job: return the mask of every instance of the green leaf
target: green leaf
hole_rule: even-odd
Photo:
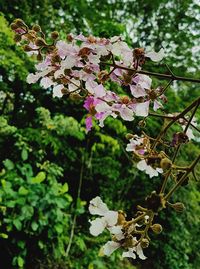
[[[15,169],[14,168],[14,164],[11,160],[7,159],[3,161],[4,166],[9,170]]]
[[[46,179],[46,173],[42,171],[40,172],[35,176],[37,177],[32,178],[31,182],[34,184],[40,184],[42,182]]]
[[[28,152],[24,147],[21,153],[21,157],[23,161],[26,161],[28,158]]]
[[[19,194],[22,195],[27,195],[29,192],[27,189],[22,186],[21,186],[18,191]]]
[[[68,192],[69,188],[67,183],[66,183],[63,185],[62,186],[60,190],[60,194],[64,194],[64,193]]]
[[[2,238],[7,239],[8,237],[8,235],[4,233],[0,233],[0,238]]]
[[[32,230],[35,231],[37,230],[39,225],[35,222],[35,221],[31,223]]]
[[[22,226],[22,222],[21,224],[20,220],[16,219],[13,221],[14,226],[18,229],[16,230],[21,230]]]
[[[24,265],[24,259],[23,258],[19,256],[17,259],[18,266],[22,268]]]

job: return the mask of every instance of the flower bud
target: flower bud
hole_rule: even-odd
[[[166,158],[162,158],[160,162],[160,167],[164,170],[168,170],[171,166],[172,165],[172,161],[169,159],[165,157]]]
[[[146,121],[144,120],[140,120],[138,123],[139,127],[144,128],[146,125]]]
[[[24,44],[23,49],[25,52],[29,52],[33,50],[29,45],[25,45]]]
[[[53,64],[56,63],[60,62],[61,59],[59,55],[53,55],[51,58],[51,60]]]
[[[178,202],[174,204],[171,204],[171,206],[176,212],[180,213],[184,211],[185,209],[185,207],[183,203],[179,202]]]
[[[130,133],[127,133],[125,137],[126,137],[127,140],[129,140],[135,137],[134,136],[134,135]]]
[[[47,45],[44,39],[39,37],[35,40],[35,45],[40,47],[45,46]]]
[[[135,48],[133,52],[134,56],[137,58],[144,55],[144,48]]]
[[[157,234],[160,234],[162,231],[162,226],[159,224],[153,224],[151,227],[152,231]]]
[[[15,21],[14,19],[14,22],[18,28],[25,26],[25,25],[24,21],[20,19],[16,19]]]
[[[128,104],[130,102],[130,98],[128,96],[125,96],[121,97],[121,102],[124,104]]]
[[[43,59],[43,57],[41,53],[39,52],[37,56],[37,60],[40,61],[44,60]]]
[[[15,42],[20,42],[22,38],[20,34],[15,34],[14,39]]]
[[[69,97],[70,97],[70,99],[74,101],[78,101],[82,99],[82,96],[79,94],[75,92],[73,93],[71,93]]]
[[[126,216],[125,213],[121,210],[118,211],[118,216],[117,225],[123,225],[125,222],[126,221],[125,216]]]
[[[36,32],[41,32],[41,27],[39,25],[35,24],[34,26],[33,24],[32,30]]]
[[[17,23],[12,23],[11,22],[10,27],[12,30],[15,30],[19,27],[15,24]]]
[[[147,238],[143,238],[141,241],[141,247],[143,248],[147,248],[149,245],[149,240]]]
[[[56,31],[55,31],[51,33],[51,37],[54,41],[55,40],[59,37],[59,33]]]

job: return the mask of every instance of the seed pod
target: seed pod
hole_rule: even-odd
[[[162,231],[162,226],[159,224],[153,224],[151,227],[152,231],[157,234],[160,234]]]
[[[59,37],[59,33],[56,31],[55,31],[51,33],[51,37],[54,41],[55,40]]]
[[[33,24],[32,30],[34,30],[36,32],[41,32],[41,27],[39,25],[35,24],[34,26]]]
[[[164,170],[168,170],[171,166],[172,165],[172,161],[169,159],[165,157],[166,158],[162,158],[160,162],[160,167]]]
[[[183,203],[179,202],[178,202],[174,204],[171,204],[171,206],[176,212],[180,213],[184,211],[185,209],[185,207]]]
[[[45,46],[47,45],[44,39],[39,37],[35,40],[35,45],[40,47]]]
[[[147,248],[149,245],[149,240],[147,238],[143,238],[141,241],[141,247],[143,248]]]
[[[20,34],[15,34],[14,39],[15,42],[20,42],[22,38]]]

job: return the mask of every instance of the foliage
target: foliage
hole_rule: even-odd
[[[125,143],[124,134],[130,131],[139,134],[141,130],[139,125],[111,119],[107,120],[103,132],[97,125],[93,132],[86,136],[83,122],[81,104],[74,108],[68,100],[53,101],[50,93],[40,89],[40,87],[27,85],[25,81],[26,75],[32,71],[33,60],[28,59],[21,49],[15,46],[8,25],[14,18],[19,17],[31,24],[37,22],[50,30],[59,29],[63,37],[69,32],[109,36],[123,34],[129,43],[133,43],[139,46],[147,45],[160,48],[161,42],[168,52],[168,65],[173,67],[174,74],[184,75],[188,70],[195,77],[194,72],[198,63],[198,57],[195,53],[191,58],[191,49],[198,44],[198,36],[196,32],[199,17],[193,15],[199,8],[196,1],[127,1],[39,1],[10,1],[0,0],[1,13],[0,20],[0,115],[0,159],[1,181],[0,196],[1,232],[0,249],[5,258],[2,265],[4,269],[17,268],[61,268],[116,269],[121,268],[134,269],[135,265],[139,268],[166,269],[197,269],[200,263],[198,253],[198,239],[199,215],[198,203],[199,199],[198,186],[195,182],[181,191],[175,199],[182,200],[187,206],[187,212],[179,216],[167,210],[160,218],[165,232],[153,241],[151,249],[146,255],[150,258],[142,264],[133,264],[126,261],[120,261],[119,255],[114,255],[110,260],[97,256],[99,248],[108,236],[100,239],[89,237],[87,221],[89,217],[83,205],[96,195],[101,194],[110,207],[125,209],[131,215],[136,204],[140,203],[156,184],[160,183],[158,178],[150,180],[137,171],[124,153]],[[176,111],[175,101],[180,110],[199,94],[197,86],[186,83],[173,86],[168,94],[169,102],[166,111]],[[197,141],[192,148],[190,143],[181,154],[182,163],[193,159],[193,153],[200,151]],[[76,203],[81,165],[81,156],[85,152],[84,172],[80,203],[77,211]],[[77,217],[73,242],[68,258],[64,255],[68,244],[74,213]],[[161,122],[149,119],[148,124],[152,135],[158,131]],[[157,66],[155,71],[166,70],[164,66]]]

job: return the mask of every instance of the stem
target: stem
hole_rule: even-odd
[[[148,75],[154,76],[159,78],[168,79],[174,81],[185,81],[197,83],[200,83],[200,79],[197,79],[185,77],[177,76],[173,74],[165,74],[157,73],[149,71],[141,70],[137,70],[133,68],[130,68],[122,66],[115,64],[108,63],[104,62],[101,62],[102,64],[112,66],[116,68],[117,68],[129,71],[135,71],[136,73]]]
[[[75,229],[77,216],[76,212],[75,212],[72,223],[72,226],[70,236],[69,242],[66,250],[66,257],[68,257],[70,249],[71,249],[71,247],[74,235],[74,231]],[[80,197],[80,195],[82,184],[83,179],[84,163],[84,154],[83,152],[81,164],[81,169],[80,173],[78,189],[76,202],[76,206],[77,208],[77,204]]]
[[[190,173],[192,172],[197,164],[200,160],[200,154],[194,161],[191,165],[188,170],[180,179],[176,184],[169,192],[164,198],[166,199],[164,200],[168,200],[171,196],[179,187],[184,181],[189,174]]]
[[[185,109],[179,114],[172,119],[163,129],[157,137],[153,145],[152,146],[152,150],[154,149],[161,138],[165,133],[166,132],[168,128],[170,128],[172,124],[176,122],[178,119],[183,118],[183,116],[191,110],[194,106],[195,106],[199,107],[198,106],[200,103],[200,97],[199,97],[194,101]],[[190,122],[190,119],[187,125],[188,127],[190,123]],[[197,109],[196,107],[195,111],[196,113],[196,109]]]

